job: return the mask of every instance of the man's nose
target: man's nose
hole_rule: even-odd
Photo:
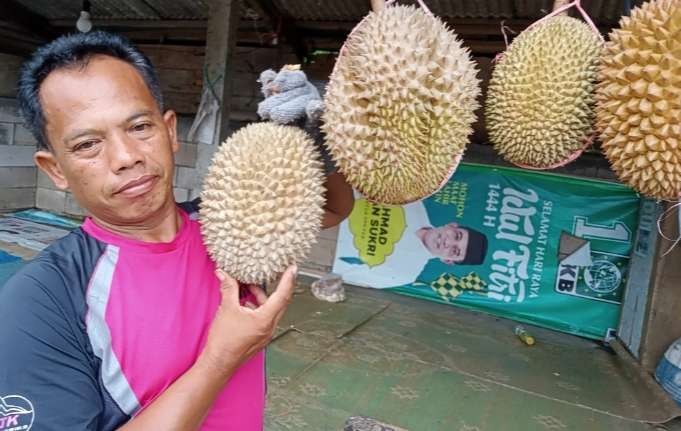
[[[143,162],[144,158],[138,142],[128,136],[124,133],[116,133],[109,141],[109,158],[111,161],[111,167],[114,172],[120,172],[131,168]]]

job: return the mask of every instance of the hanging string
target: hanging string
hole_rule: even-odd
[[[417,1],[420,6],[428,15],[433,16],[434,16],[432,12],[430,10],[426,5],[423,0],[417,0]]]
[[[663,253],[663,257],[670,253],[681,241],[681,223],[679,223],[679,233],[676,238],[673,238],[666,236],[662,230],[662,224],[670,215],[675,209],[681,209],[681,201],[669,201],[675,203],[661,214],[657,221],[657,227],[659,235],[666,240],[672,242],[672,245]]]
[[[604,39],[600,32],[585,10],[581,7],[581,0],[575,0],[558,8],[542,18],[528,26],[526,30],[530,29],[542,22],[563,12],[573,7],[575,7],[580,13],[584,19],[591,28],[598,36],[603,43]]]
[[[501,30],[501,32],[503,36],[505,44],[505,46],[507,49],[509,44],[508,40],[508,36],[506,32],[507,31],[513,34],[517,34],[517,32],[505,25],[505,20],[502,20],[500,24]]]
[[[505,47],[504,51],[497,54],[491,62],[495,64],[502,60],[504,56],[505,52],[508,48],[509,45],[507,31],[513,34],[517,34],[517,32],[505,25],[505,20],[502,20],[500,24],[500,30],[503,36],[505,44]]]

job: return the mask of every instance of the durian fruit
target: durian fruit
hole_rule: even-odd
[[[219,267],[241,282],[258,283],[271,280],[293,263],[301,262],[309,251],[321,226],[324,198],[322,164],[318,159],[313,140],[302,129],[270,123],[254,123],[238,130],[216,151],[204,181],[201,197],[200,222],[205,245]]]
[[[487,126],[491,142],[504,159],[519,166],[541,169],[549,169],[576,157],[583,148],[587,140],[593,132],[595,99],[594,88],[598,70],[598,60],[603,44],[598,35],[586,24],[578,19],[559,15],[548,19],[523,32],[515,38],[494,70],[488,89],[485,111]]]
[[[681,195],[681,0],[659,0],[646,3],[631,11],[630,17],[622,17],[619,28],[612,31],[604,53],[600,70],[600,82],[597,89],[597,124],[605,153],[620,179],[641,193],[654,198],[678,199]]]
[[[327,138],[326,143],[338,167],[352,186],[373,202],[385,204],[403,204],[420,199],[437,191],[454,171],[471,133],[479,88],[475,67],[468,51],[442,21],[412,6],[389,6],[377,13],[373,11],[357,25],[346,41],[337,60],[326,91],[323,129]]]

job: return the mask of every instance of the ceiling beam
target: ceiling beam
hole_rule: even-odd
[[[13,0],[2,0],[0,3],[0,52],[22,56],[26,56],[32,52],[35,48],[55,37],[57,33],[42,16],[34,13],[22,5]]]
[[[201,29],[205,30],[207,27],[207,20],[165,20],[161,19],[157,20],[139,19],[101,19],[93,18],[93,22],[95,26],[100,25],[113,29],[122,28],[139,28],[143,29],[147,28],[160,29],[174,29],[178,28],[187,29]],[[63,28],[71,28],[75,26],[75,19],[71,20],[59,19],[61,20],[50,20],[49,24],[54,27]]]
[[[259,5],[263,12],[270,20],[275,32],[279,30],[278,26],[281,26],[281,33],[288,43],[293,46],[295,54],[300,62],[302,63],[307,56],[308,52],[307,47],[304,41],[295,25],[295,21],[289,15],[281,13],[272,0],[257,0],[257,4]]]
[[[19,3],[13,0],[2,0],[0,3],[0,24],[4,27],[12,27],[33,36],[36,36],[43,39],[50,39],[52,36],[52,31],[48,21],[43,17],[31,11]]]
[[[0,53],[9,54],[25,57],[29,56],[38,46],[42,45],[45,41],[36,37],[33,37],[20,34],[14,31],[8,30],[0,27]]]

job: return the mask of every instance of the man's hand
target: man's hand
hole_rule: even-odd
[[[269,342],[292,297],[294,291],[297,267],[291,266],[284,273],[274,293],[268,298],[259,286],[253,285],[247,286],[257,303],[241,305],[239,295],[239,283],[230,276],[220,271],[216,272],[221,282],[221,289],[222,299],[211,326],[206,345],[196,364],[207,367],[221,377],[228,378],[234,369],[265,347]]]

